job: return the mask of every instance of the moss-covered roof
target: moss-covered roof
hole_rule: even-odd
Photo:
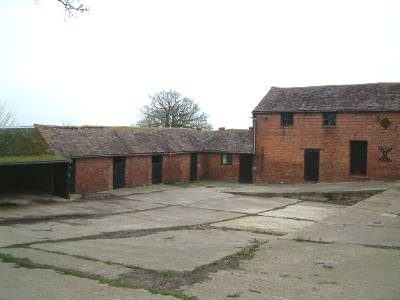
[[[49,147],[36,128],[0,128],[0,164],[9,163],[26,163],[33,162],[54,161],[67,160],[60,155],[55,154]]]

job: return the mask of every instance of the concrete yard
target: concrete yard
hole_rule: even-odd
[[[195,182],[181,185],[158,185],[142,188],[117,190],[93,195],[86,199],[67,200],[47,195],[9,195],[0,197],[0,299],[256,299],[399,299],[400,291],[400,182],[367,182],[296,185],[256,185],[209,182]]]

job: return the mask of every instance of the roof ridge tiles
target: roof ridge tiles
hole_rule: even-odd
[[[369,111],[400,111],[400,83],[392,82],[381,82],[379,83],[374,83],[339,85],[307,86],[305,87],[272,87],[256,107],[252,113],[302,112],[303,111],[343,111],[358,112]]]
[[[66,157],[110,156],[110,153],[117,155],[127,155],[161,153],[201,152],[210,151],[240,153],[252,153],[253,149],[252,144],[252,135],[248,129],[236,129],[220,131],[202,131],[194,129],[184,128],[140,128],[125,126],[127,127],[102,127],[56,126],[35,124],[35,126],[41,134],[54,150],[61,153]]]

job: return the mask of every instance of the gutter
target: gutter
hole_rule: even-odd
[[[25,162],[16,162],[4,163],[0,163],[0,166],[17,165],[34,165],[51,164],[55,164],[68,163],[71,161],[69,160],[57,160],[53,161],[43,161]]]
[[[160,152],[140,153],[118,154],[93,155],[81,156],[72,156],[69,158],[74,159],[96,158],[102,158],[123,157],[144,156],[163,155],[170,155],[181,154],[202,153],[222,153],[243,154],[254,154],[254,152],[248,151],[245,152],[241,151],[242,152],[236,151],[236,152],[220,150],[195,150],[197,151],[176,152]]]

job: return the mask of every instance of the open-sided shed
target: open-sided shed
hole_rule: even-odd
[[[62,156],[53,152],[39,133],[36,128],[19,128],[0,128],[0,193],[9,193],[20,192],[49,193],[65,197],[69,197],[69,182],[70,178],[69,173],[69,161]]]

